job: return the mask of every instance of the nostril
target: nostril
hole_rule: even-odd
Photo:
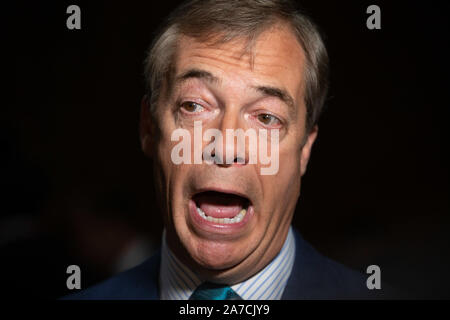
[[[245,159],[241,157],[237,157],[234,159],[234,163],[241,164],[245,164]]]
[[[213,150],[212,152],[203,152],[202,157],[205,162],[209,164],[224,165],[226,165],[223,160],[220,154],[216,154]]]
[[[235,164],[246,164],[246,161],[244,157],[237,156],[231,161],[227,161],[226,157],[224,160],[220,155],[220,153],[218,154],[214,151],[209,152],[211,153],[205,152],[202,153],[202,159],[208,163],[213,164],[228,166]]]
[[[216,163],[218,162],[216,158],[215,152],[207,153],[209,152],[203,152],[202,155],[202,159],[208,163]]]

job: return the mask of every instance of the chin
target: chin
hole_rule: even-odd
[[[213,271],[224,271],[234,267],[241,263],[249,254],[248,250],[252,248],[244,242],[237,244],[233,242],[219,242],[214,240],[200,239],[193,243],[192,252],[189,254],[202,269],[207,269]]]

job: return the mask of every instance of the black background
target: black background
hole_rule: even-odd
[[[101,256],[103,240],[114,246],[112,239],[119,238],[109,226],[125,225],[133,232],[147,235],[156,244],[160,241],[162,222],[153,204],[151,169],[140,148],[138,129],[140,102],[144,92],[143,59],[156,27],[178,2],[174,1],[133,3],[129,2],[47,1],[18,2],[2,5],[3,50],[10,54],[5,67],[13,67],[13,75],[7,78],[6,96],[13,96],[3,101],[0,125],[2,157],[1,168],[0,237],[3,292],[11,297],[56,298],[68,292],[65,286],[67,265],[76,263],[82,267],[84,288],[110,275],[107,270],[108,259],[98,264],[92,257],[92,251]],[[450,262],[448,118],[449,52],[449,6],[446,2],[374,1],[301,1],[302,5],[323,30],[331,61],[331,89],[308,170],[302,182],[302,193],[293,223],[317,249],[328,256],[363,272],[370,263],[381,266],[382,279],[420,298],[450,298],[448,273]],[[382,30],[366,29],[366,8],[372,4],[380,5]],[[81,30],[68,30],[66,9],[72,3],[81,7]],[[88,207],[96,218],[73,222],[79,207]],[[84,247],[92,247],[91,257],[81,253]]]

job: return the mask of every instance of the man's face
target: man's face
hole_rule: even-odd
[[[157,107],[156,119],[160,137],[148,147],[149,131],[143,130],[143,147],[147,154],[151,154],[158,167],[156,181],[165,215],[166,233],[169,246],[183,261],[212,281],[230,284],[245,280],[268,264],[280,250],[285,240],[300,191],[300,184],[316,134],[315,129],[307,138],[305,130],[306,109],[304,103],[304,52],[294,36],[287,27],[279,26],[266,31],[260,35],[250,54],[243,54],[246,41],[239,39],[219,45],[201,42],[189,37],[182,37],[178,43],[174,66],[174,76],[169,88],[167,85]],[[212,128],[220,130],[225,138],[225,129],[254,129],[279,130],[279,171],[273,175],[261,175],[261,168],[268,165],[242,163],[222,164],[174,164],[171,158],[172,148],[180,142],[171,140],[172,133],[179,128],[185,129],[191,133],[192,151],[194,153],[194,121],[201,121],[203,131]],[[234,218],[234,222],[226,223],[222,220],[205,219],[205,216],[231,219],[240,213],[245,216],[241,220]],[[147,129],[149,118],[145,110],[149,107],[144,104],[143,127]],[[236,141],[224,141],[223,153]],[[202,147],[208,146],[209,141],[203,141]]]

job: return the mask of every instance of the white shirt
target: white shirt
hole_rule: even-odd
[[[243,300],[280,300],[284,291],[287,281],[291,273],[295,258],[295,239],[291,227],[281,250],[275,258],[262,270],[250,278],[231,287]],[[159,282],[160,286],[160,296],[161,300],[188,300],[194,291],[203,281],[200,275],[196,274],[181,262],[171,251],[167,245],[164,231],[163,236]]]

